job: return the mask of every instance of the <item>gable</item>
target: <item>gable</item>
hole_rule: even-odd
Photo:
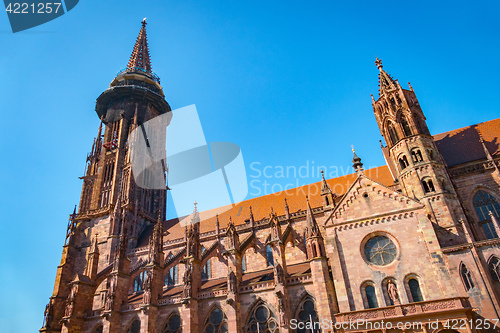
[[[395,214],[422,208],[424,205],[417,201],[398,192],[392,190],[387,187],[372,180],[361,174],[353,184],[325,222],[326,225],[331,224],[337,224],[345,222],[366,219],[381,216]]]

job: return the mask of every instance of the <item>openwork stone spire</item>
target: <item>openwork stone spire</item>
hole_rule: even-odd
[[[386,92],[388,92],[397,89],[397,84],[395,80],[384,70],[383,71],[382,61],[379,59],[377,57],[375,63],[380,72],[379,75],[379,96],[381,96]]]
[[[307,238],[314,237],[318,236],[321,237],[321,234],[318,226],[311,208],[308,197],[306,196],[307,205],[306,218],[306,226],[305,233]]]
[[[127,68],[140,68],[148,72],[152,72],[152,70],[147,39],[146,28],[146,18],[144,18],[142,22],[142,27],[140,31],[128,64]]]

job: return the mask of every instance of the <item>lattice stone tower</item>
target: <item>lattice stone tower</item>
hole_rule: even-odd
[[[128,291],[128,281],[127,274],[130,264],[125,255],[127,248],[136,247],[138,236],[145,227],[164,220],[166,212],[166,189],[145,189],[137,186],[132,175],[129,150],[127,139],[132,130],[143,126],[146,121],[172,110],[166,100],[158,77],[152,71],[146,32],[146,24],[144,20],[127,67],[114,78],[109,87],[96,100],[96,112],[101,121],[98,132],[87,159],[78,214],[74,213],[70,218],[61,263],[58,268],[53,294],[46,309],[44,326],[40,332],[80,332],[83,328],[83,319],[85,312],[91,310],[97,287],[107,278],[106,289],[99,291],[106,304],[106,331],[119,332],[120,319],[119,308],[122,299],[126,298]],[[162,243],[160,234],[156,253],[152,253],[151,273],[155,274],[154,266],[162,259]],[[154,276],[152,297],[155,297],[155,281],[164,279],[160,276]]]

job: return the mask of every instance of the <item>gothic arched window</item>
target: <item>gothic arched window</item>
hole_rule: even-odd
[[[246,269],[246,257],[245,253],[243,253],[242,258],[241,267],[242,273],[245,273]]]
[[[134,279],[134,283],[133,288],[134,286],[134,292],[139,292],[143,290],[143,289],[142,285],[145,277],[146,272],[144,271],[143,271]]]
[[[168,286],[176,285],[178,280],[178,266],[176,265],[172,267],[169,270],[166,275],[164,284]]]
[[[405,136],[410,136],[412,135],[410,127],[405,117],[401,117],[401,123]]]
[[[420,302],[424,300],[422,295],[420,287],[419,282],[416,278],[412,278],[408,280],[408,285],[413,302]]]
[[[127,331],[127,333],[140,333],[141,324],[139,320],[140,319],[135,319]]]
[[[396,131],[394,127],[390,122],[387,127],[391,142],[393,145],[397,143],[399,140],[399,138]]]
[[[279,328],[277,320],[274,314],[265,304],[261,303],[252,310],[249,315],[245,329],[245,332],[248,333],[266,332],[275,333],[279,332]]]
[[[497,282],[500,282],[500,261],[497,257],[493,257],[490,261],[489,265],[489,269],[492,279]]]
[[[413,162],[418,163],[416,162],[421,162],[423,161],[423,157],[421,153],[420,149],[413,149],[411,153]]]
[[[489,213],[490,211],[496,218],[500,218],[500,206],[497,200],[490,194],[480,190],[474,195],[473,200],[473,205],[480,222],[485,233],[488,239],[497,238],[498,236],[490,216]]]
[[[369,284],[364,289],[367,305],[369,309],[378,307],[378,303],[376,295],[374,286]]]
[[[460,268],[460,272],[466,291],[468,291],[473,288],[475,287],[472,277],[472,275],[471,273],[463,263],[462,263]]]
[[[178,314],[174,313],[168,318],[162,333],[182,333],[182,324],[180,316]]]
[[[207,279],[211,278],[211,261],[209,258],[203,268],[202,273],[202,279]]]
[[[427,179],[422,180],[422,185],[425,193],[435,192],[435,188],[431,179],[427,178]]]
[[[304,247],[305,251],[306,259],[310,259],[308,258],[307,243],[307,238],[304,234]]]
[[[228,332],[227,316],[226,318],[226,316],[221,309],[217,308],[213,309],[215,310],[212,310],[207,319],[205,322],[204,331],[206,333],[224,333]]]
[[[312,323],[314,330],[304,328],[300,329],[302,328],[297,329],[297,333],[321,332],[320,326],[321,327],[315,307],[313,300],[308,296],[299,306],[297,312],[297,321],[304,323]]]
[[[403,155],[403,156],[399,158],[399,162],[402,170],[408,167],[409,165],[406,155]]]
[[[266,248],[266,254],[267,262],[267,266],[272,266],[274,265],[273,252],[272,247],[269,245],[267,245]]]
[[[478,191],[475,195],[473,199],[473,204],[480,221],[490,220],[489,211],[491,211],[498,219],[500,216],[500,205],[496,199],[491,195],[483,191]]]

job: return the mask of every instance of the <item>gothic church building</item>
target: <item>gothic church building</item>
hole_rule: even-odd
[[[292,191],[277,193],[247,200],[216,216],[206,219],[194,209],[192,224],[182,228],[178,220],[166,220],[166,189],[143,189],[134,182],[127,139],[131,131],[154,117],[171,112],[158,78],[152,71],[145,27],[144,21],[127,67],[119,73],[96,101],[96,111],[101,123],[87,160],[78,210],[71,215],[53,292],[45,311],[42,332],[101,333],[248,332],[469,332],[484,331],[500,317],[500,118],[440,134],[431,134],[413,87],[404,88],[385,71],[380,60],[375,61],[379,71],[379,97],[371,99],[376,120],[385,141],[382,150],[387,165],[365,171],[360,158],[354,154],[353,165],[356,173],[333,179],[325,179]],[[402,328],[396,324],[422,322],[422,327]],[[340,324],[364,320],[364,326],[356,327]],[[379,328],[382,321],[394,327]]]

